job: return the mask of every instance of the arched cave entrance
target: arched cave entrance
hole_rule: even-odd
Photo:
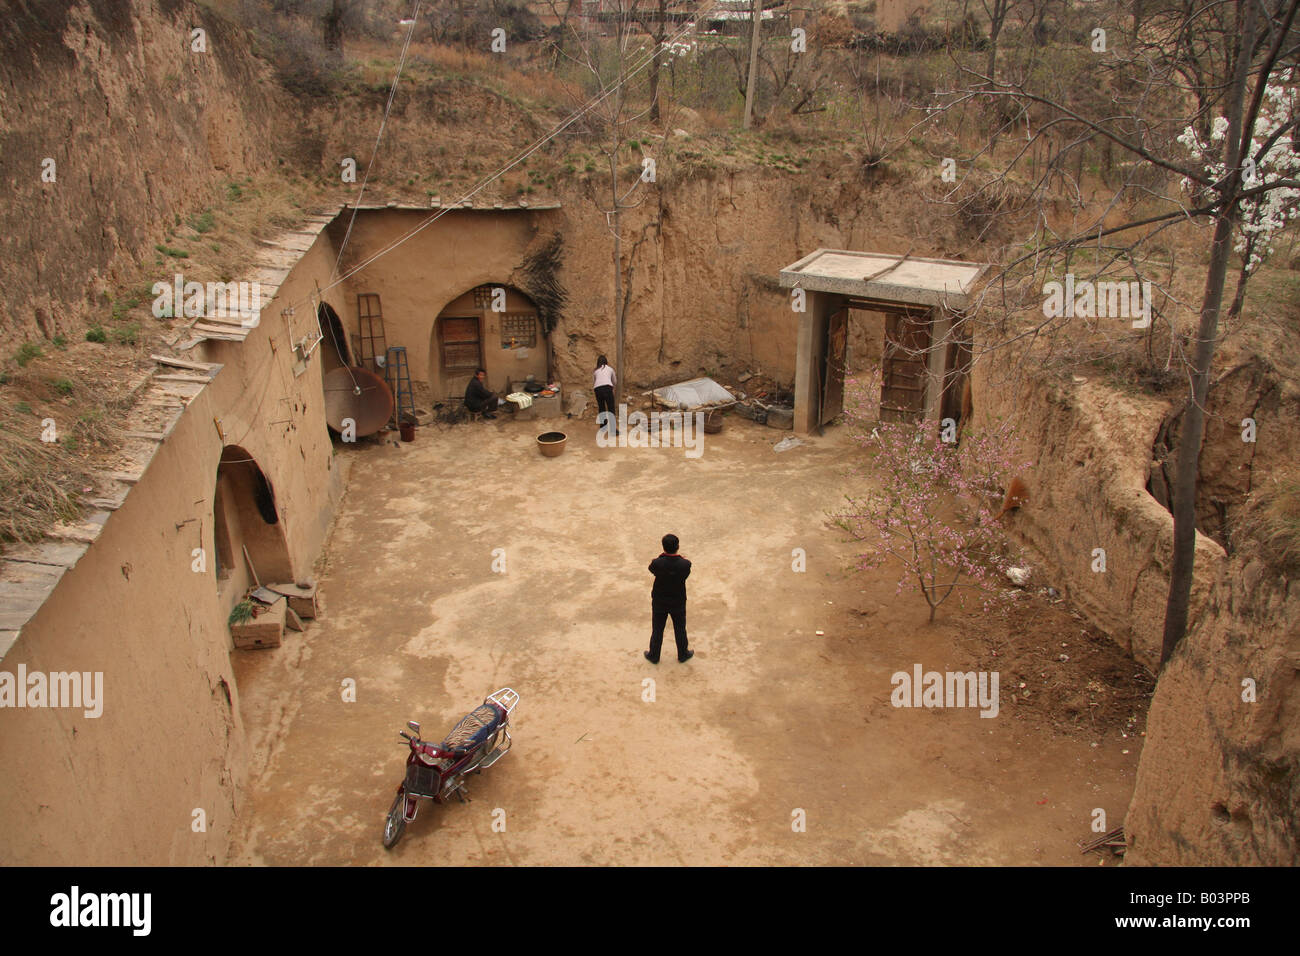
[[[529,374],[544,382],[550,376],[550,346],[536,304],[524,293],[503,283],[486,283],[469,290],[445,305],[435,320],[430,343],[429,380],[432,393],[436,399],[460,400],[476,368],[483,367],[487,372],[488,387],[499,394],[509,391],[512,383],[524,381]]]
[[[218,465],[213,505],[215,568],[219,594],[240,595],[255,582],[248,563],[254,567],[262,584],[293,581],[293,569],[284,535],[280,509],[273,486],[253,457],[242,446],[230,445],[224,448]]]
[[[327,303],[322,302],[318,308],[318,322],[323,339],[320,349],[323,375],[337,368],[354,364],[341,320],[336,311]]]

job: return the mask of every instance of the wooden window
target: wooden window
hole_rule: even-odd
[[[503,348],[520,347],[532,348],[536,346],[537,336],[537,325],[536,316],[531,313],[507,313],[502,316],[501,329],[501,344]]]

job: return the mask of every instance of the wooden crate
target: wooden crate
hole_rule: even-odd
[[[281,644],[286,620],[287,601],[282,598],[269,607],[263,608],[257,616],[245,622],[231,625],[231,631],[234,647],[240,649],[277,647]]]
[[[302,587],[291,583],[289,584],[273,584],[267,585],[268,589],[287,598],[290,608],[303,619],[313,619],[317,618],[316,586]]]

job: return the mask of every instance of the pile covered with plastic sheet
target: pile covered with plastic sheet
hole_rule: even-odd
[[[653,390],[653,396],[657,404],[671,409],[692,410],[708,407],[734,404],[737,398],[720,384],[707,376]]]

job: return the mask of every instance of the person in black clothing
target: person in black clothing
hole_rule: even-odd
[[[652,593],[652,631],[649,650],[644,653],[645,658],[656,665],[659,661],[666,619],[671,615],[679,662],[685,662],[695,655],[688,647],[686,624],[686,582],[691,570],[691,561],[678,554],[679,540],[675,535],[667,534],[662,539],[663,553],[649,564],[649,570],[655,577]]]
[[[497,404],[495,395],[485,385],[486,373],[485,369],[479,368],[467,386],[464,398],[465,406],[472,412],[482,412],[487,419],[492,419],[496,417],[493,411]]]

